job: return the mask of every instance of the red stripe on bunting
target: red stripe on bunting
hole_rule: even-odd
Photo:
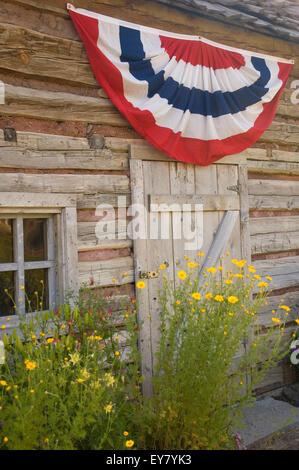
[[[215,69],[225,69],[231,67],[234,69],[238,69],[246,64],[243,56],[239,53],[225,50],[221,48],[210,45],[200,41],[178,39],[170,37],[161,36],[160,35],[161,42],[161,46],[168,53],[169,57],[175,57],[177,61],[182,60],[195,66],[200,65]],[[217,55],[215,55],[215,49],[217,49]]]
[[[118,70],[97,47],[99,28],[98,21],[93,18],[83,16],[75,12],[69,11],[84,44],[94,73],[99,83],[114,104],[128,120],[136,131],[146,138],[150,143],[170,157],[183,162],[206,166],[218,160],[224,156],[241,152],[256,142],[271,123],[277,108],[279,98],[283,90],[283,85],[272,101],[263,105],[263,110],[255,122],[254,126],[247,132],[221,140],[204,140],[182,137],[180,133],[175,133],[171,130],[156,125],[153,115],[148,111],[142,111],[127,101],[124,95],[122,74]],[[279,78],[285,83],[293,65],[288,63],[279,63]]]

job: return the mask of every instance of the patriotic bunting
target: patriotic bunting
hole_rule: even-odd
[[[224,156],[240,152],[252,145],[271,124],[278,105],[278,101],[293,65],[291,61],[263,55],[222,45],[199,37],[171,33],[122,21],[81,9],[77,9],[68,3],[69,13],[84,44],[95,76],[113,103],[137,131],[153,145],[174,159],[203,166],[208,165]]]

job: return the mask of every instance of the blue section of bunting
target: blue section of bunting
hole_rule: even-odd
[[[188,110],[193,114],[216,117],[228,114],[235,114],[245,110],[246,108],[259,102],[264,95],[268,92],[269,88],[266,87],[271,75],[264,59],[252,56],[251,61],[254,67],[260,74],[260,78],[250,86],[246,86],[232,92],[227,92],[217,91],[212,93],[208,91],[195,88],[189,88],[169,77],[165,80],[163,70],[156,74],[151,64],[151,60],[146,59],[140,35],[140,31],[122,26],[119,27],[120,43],[122,53],[120,59],[123,62],[128,62],[130,73],[138,80],[148,82],[148,97],[150,98],[157,94],[162,98],[166,99],[170,105],[180,110],[186,111]]]

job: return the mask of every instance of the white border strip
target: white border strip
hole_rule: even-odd
[[[124,26],[141,31],[152,33],[155,33],[178,39],[184,39],[189,40],[200,41],[213,46],[226,50],[239,53],[243,55],[259,57],[265,59],[294,64],[294,60],[290,60],[282,58],[249,51],[228,46],[207,39],[199,36],[196,36],[180,34],[140,25],[133,23],[121,20],[79,8],[75,8],[71,3],[67,3],[67,9],[91,18],[99,19],[106,22],[110,23]]]

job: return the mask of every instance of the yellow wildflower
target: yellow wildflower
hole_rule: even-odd
[[[141,281],[138,281],[136,285],[136,286],[138,289],[142,289],[145,288],[146,285],[145,282]]]
[[[181,303],[178,299],[176,302],[177,305],[180,305]]]
[[[225,284],[229,285],[234,283],[233,282],[233,281],[229,279],[228,278],[225,282]]]
[[[197,292],[194,292],[192,295],[192,297],[196,300],[200,300],[201,298],[201,294]]]
[[[270,276],[266,276],[266,278],[267,280],[272,281],[272,278]]]
[[[73,354],[70,354],[70,362],[74,365],[78,363],[80,359],[80,356],[78,352],[74,352]]]
[[[48,338],[47,340],[47,344],[48,343],[50,344],[54,342],[54,338]]]
[[[36,367],[36,362],[32,361],[32,362],[28,360],[25,360],[24,362],[26,366],[27,369],[30,370],[34,370]]]
[[[216,295],[214,298],[215,300],[219,302],[223,302],[224,299],[222,295]]]
[[[298,325],[299,323],[299,319],[295,319],[295,321]]]
[[[185,271],[182,270],[177,273],[177,274],[180,279],[183,280],[187,278],[187,275]]]
[[[113,387],[113,386],[115,383],[115,379],[111,373],[105,373],[104,376],[106,382],[108,386],[109,387]]]
[[[119,351],[115,351],[115,356],[119,356],[120,352],[119,354]]]
[[[268,283],[264,282],[259,282],[258,285],[258,287],[263,288],[264,287],[268,287]]]
[[[261,277],[259,275],[255,274],[254,277],[255,278],[258,280],[261,280]]]
[[[163,270],[166,268],[166,264],[162,263],[164,264],[160,265],[160,269]]]
[[[229,296],[228,298],[228,302],[233,304],[238,302],[240,300],[235,296]]]
[[[112,402],[111,402],[105,407],[104,408],[105,412],[107,413],[111,413],[113,406]]]
[[[272,321],[276,323],[280,323],[280,319],[275,317],[272,317]]]
[[[290,307],[289,307],[285,305],[282,305],[278,307],[288,312],[290,311]]]
[[[134,445],[134,441],[132,440],[127,440],[126,443],[126,447],[130,448]]]
[[[3,439],[4,442],[8,442],[8,438],[5,436]]]
[[[211,268],[207,268],[207,271],[213,273],[214,275],[217,271],[218,270],[213,267],[209,267]]]
[[[7,386],[7,382],[5,380],[1,380],[0,383],[1,386]]]
[[[191,262],[188,263],[188,266],[191,268],[196,268],[197,264],[195,264],[195,263],[191,261]]]
[[[254,267],[255,266],[249,265],[247,267],[250,273],[255,273],[256,271]]]
[[[205,295],[206,299],[211,299],[213,297],[212,293],[208,293]]]
[[[129,433],[126,431],[124,431],[123,434],[125,437],[128,436]]]

